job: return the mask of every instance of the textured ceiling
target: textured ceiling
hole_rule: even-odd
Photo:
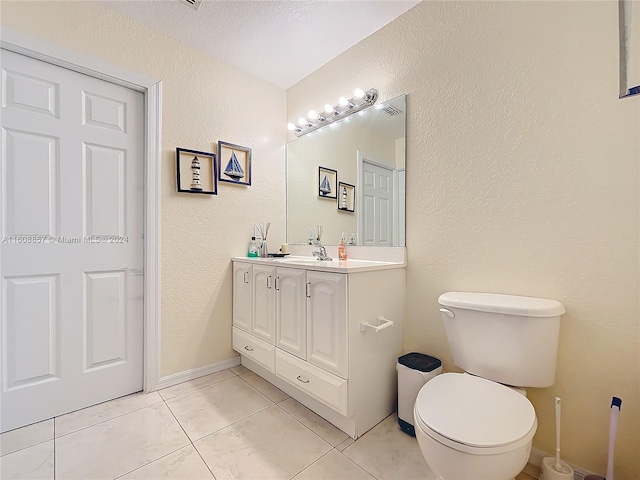
[[[349,1],[305,0],[248,1],[204,0],[197,11],[178,0],[127,0],[103,0],[102,4],[178,40],[283,88],[288,88],[364,38],[387,24],[418,3],[420,0],[353,0]]]

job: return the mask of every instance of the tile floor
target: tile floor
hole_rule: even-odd
[[[240,479],[351,480],[416,479],[435,480],[420,454],[416,440],[400,432],[395,415],[390,416],[355,442],[343,433],[269,383],[240,366],[149,394],[134,394],[19,429],[0,435],[0,479],[77,479],[86,480],[109,479],[181,479]],[[538,477],[529,464],[517,480],[529,480]]]

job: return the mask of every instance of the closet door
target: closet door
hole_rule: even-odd
[[[9,430],[141,390],[143,377],[143,312],[144,97],[141,93],[2,49],[2,176],[0,198],[2,305],[1,312],[2,364],[1,431]]]

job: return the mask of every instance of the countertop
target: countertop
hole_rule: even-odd
[[[403,268],[407,265],[403,262],[347,259],[342,261],[337,260],[327,261],[322,261],[318,260],[314,257],[298,256],[289,255],[284,257],[270,257],[266,258],[254,257],[233,257],[232,261],[266,265],[271,265],[279,267],[296,268],[318,271],[332,272],[337,273],[353,273],[380,270]]]

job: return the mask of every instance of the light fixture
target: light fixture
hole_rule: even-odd
[[[353,103],[345,97],[340,97],[339,102],[339,106],[345,108],[350,109],[356,106],[355,105],[354,103]]]
[[[337,105],[326,104],[324,108],[324,115],[320,114],[313,110],[308,111],[307,118],[299,118],[297,125],[289,122],[288,129],[293,131],[296,136],[301,136],[324,126],[335,122],[349,116],[375,104],[378,98],[378,91],[374,88],[364,91],[358,88],[354,92],[354,96],[350,98],[340,97],[339,101]]]
[[[308,119],[312,121],[317,121],[322,122],[326,120],[326,118],[322,115],[311,109],[308,113]]]

